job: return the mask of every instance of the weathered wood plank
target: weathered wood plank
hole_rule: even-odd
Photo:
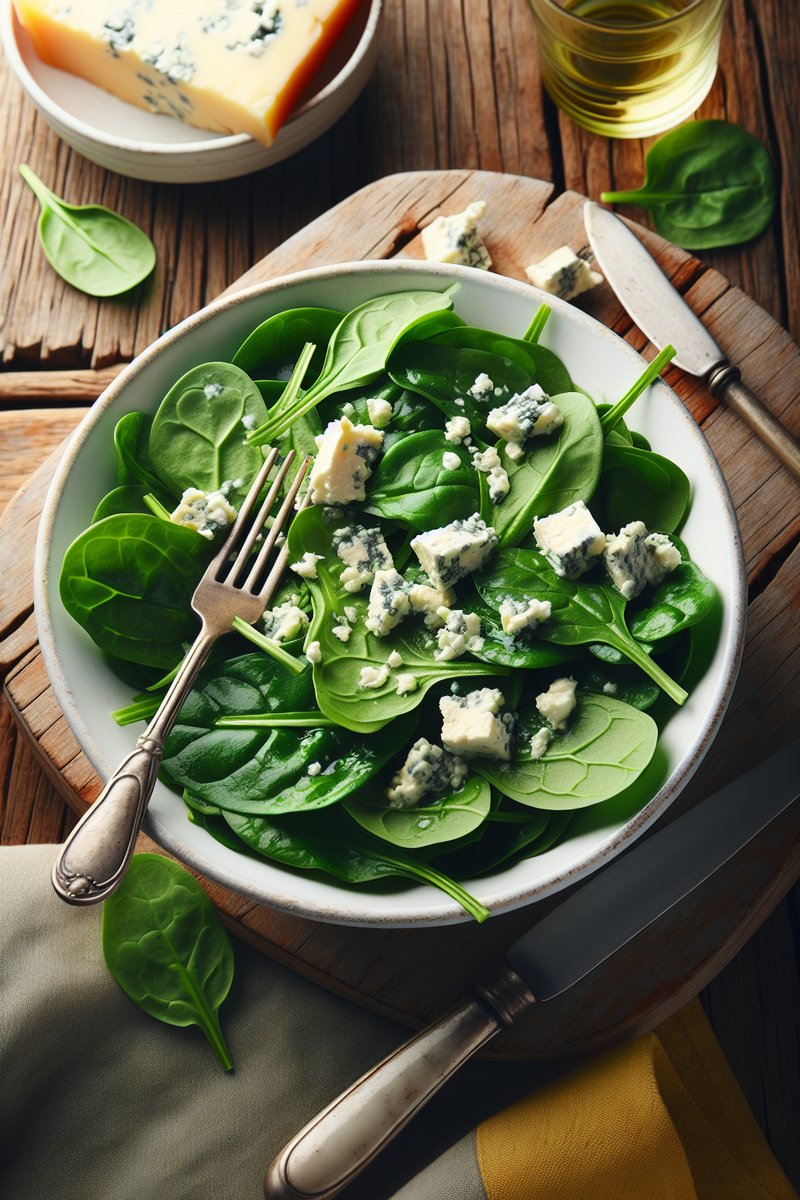
[[[41,465],[75,428],[88,409],[70,407],[57,410],[55,416],[52,410],[0,410],[0,514],[16,492],[27,483]]]
[[[101,370],[68,370],[0,372],[0,408],[22,408],[34,400],[49,406],[85,404],[92,404],[118,375],[125,365],[121,363]]]

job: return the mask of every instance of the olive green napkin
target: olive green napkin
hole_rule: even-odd
[[[325,991],[234,939],[236,970],[232,991],[220,1010],[222,1025],[235,1067],[225,1074],[200,1030],[165,1026],[136,1008],[107,972],[100,948],[101,908],[71,908],[56,898],[49,881],[55,846],[0,847],[0,1071],[3,1112],[0,1116],[5,1200],[51,1200],[55,1195],[107,1200],[260,1200],[265,1169],[279,1148],[343,1088],[410,1035],[407,1029]],[[460,1149],[459,1140],[489,1116],[567,1070],[559,1066],[470,1062],[346,1194],[347,1200],[386,1200],[402,1187],[402,1200],[469,1200],[482,1194],[473,1151],[474,1133]],[[414,1177],[429,1163],[436,1164],[416,1182]]]

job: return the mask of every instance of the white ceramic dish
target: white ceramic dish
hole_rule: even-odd
[[[96,646],[63,609],[58,595],[59,568],[68,545],[89,523],[97,503],[117,482],[112,430],[121,416],[132,410],[155,411],[161,398],[179,377],[198,362],[229,358],[247,334],[267,316],[294,306],[328,306],[346,310],[374,296],[415,287],[441,289],[457,279],[456,311],[470,323],[520,336],[543,298],[554,308],[542,340],[562,357],[576,382],[594,394],[617,398],[640,374],[644,360],[619,337],[582,312],[527,285],[467,268],[407,261],[362,263],[312,270],[255,287],[214,304],[181,323],[154,343],[115,380],[75,431],[48,493],[38,537],[35,571],[35,601],[40,642],[55,695],[79,743],[103,779],[133,746],[137,732],[116,726],[109,713],[130,702],[130,691],[105,665]],[[626,811],[620,799],[584,810],[574,836],[546,853],[466,886],[495,914],[557,891],[609,860],[636,838],[675,798],[702,760],[730,700],[742,652],[746,606],[744,563],[734,510],[724,480],[701,432],[671,389],[660,380],[630,411],[630,424],[685,469],[693,485],[692,507],[682,534],[700,565],[719,588],[723,606],[720,635],[713,658],[685,704],[665,726],[649,777],[649,800],[640,811]],[[182,800],[159,783],[150,804],[146,832],[177,857],[221,883],[269,905],[318,920],[352,924],[402,926],[451,923],[469,918],[449,898],[429,887],[408,885],[364,891],[319,876],[260,862],[226,849],[189,821]]]
[[[241,176],[275,164],[304,148],[332,126],[356,100],[375,66],[379,47],[379,29],[383,0],[365,0],[269,149],[245,134],[225,135],[198,129],[164,115],[148,113],[113,96],[88,81],[45,64],[35,54],[31,40],[17,19],[12,0],[0,0],[0,34],[9,64],[28,97],[55,132],[88,159],[122,175],[162,183],[194,183],[215,181]]]

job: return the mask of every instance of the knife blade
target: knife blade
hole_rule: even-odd
[[[800,480],[800,444],[741,381],[738,367],[732,365],[703,324],[674,287],[640,240],[623,221],[607,209],[593,202],[584,204],[584,222],[594,255],[609,284],[635,323],[658,349],[672,343],[677,353],[672,361],[681,369],[704,380],[713,396],[721,399],[744,420],[796,477]]]
[[[586,884],[515,943],[507,954],[508,961],[496,976],[475,988],[476,994],[394,1052],[344,1092],[293,1138],[275,1158],[264,1181],[267,1200],[331,1200],[366,1167],[465,1061],[536,1002],[550,1000],[590,972],[710,876],[800,796],[800,740],[639,843]]]

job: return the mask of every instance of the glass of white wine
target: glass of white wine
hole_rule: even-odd
[[[658,134],[680,123],[696,110],[709,91],[716,73],[721,25],[726,0],[529,0],[536,21],[542,81],[556,104],[576,123],[596,133],[619,138],[636,138]]]

